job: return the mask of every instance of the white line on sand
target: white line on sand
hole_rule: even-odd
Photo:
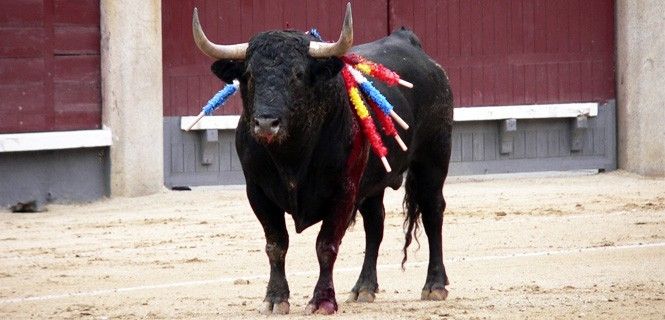
[[[88,291],[36,296],[27,296],[0,300],[0,304],[20,303],[24,302],[54,300],[76,297],[87,297],[146,290],[193,286],[197,286],[224,283],[231,283],[238,279],[254,280],[261,279],[267,279],[269,275],[247,275],[249,276],[225,277],[214,279],[177,282],[159,284]],[[445,259],[449,263],[500,260],[525,257],[533,257],[570,254],[575,253],[585,253],[603,251],[610,251],[642,248],[665,247],[665,242],[659,242],[655,243],[642,243],[612,246],[581,248],[576,248],[548,251],[527,252],[501,255],[478,256],[464,257],[456,257]],[[300,276],[317,275],[318,271],[310,270],[312,271],[302,271],[289,273],[287,276]],[[360,270],[360,267],[347,267],[345,268],[336,268],[334,272],[339,273],[356,272]],[[377,269],[397,269],[401,267],[401,264],[385,264],[377,266]],[[428,262],[415,262],[411,263],[407,263],[406,266],[415,267],[426,266]]]

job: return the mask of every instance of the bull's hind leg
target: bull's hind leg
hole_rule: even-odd
[[[261,312],[265,314],[288,314],[290,307],[288,300],[290,293],[285,274],[285,257],[288,249],[289,241],[288,232],[286,228],[285,221],[284,212],[267,198],[260,188],[251,186],[248,182],[247,189],[248,198],[255,214],[259,220],[264,230],[266,241],[265,250],[269,260],[270,268],[270,275],[266,295],[264,301],[264,306]]]
[[[352,289],[348,301],[367,302],[373,302],[375,299],[375,295],[378,291],[377,273],[376,270],[379,248],[383,237],[385,213],[383,202],[384,193],[382,191],[381,194],[364,200],[359,209],[362,214],[366,240],[366,245],[364,261],[360,275],[355,285]]]
[[[450,156],[450,136],[448,131],[433,139],[426,139],[430,141],[437,141],[441,144],[438,146],[430,144],[416,151],[413,161],[410,165],[406,183],[406,191],[407,195],[405,201],[409,219],[421,215],[424,229],[428,239],[429,249],[429,261],[426,280],[421,296],[423,300],[445,300],[448,293],[445,286],[449,283],[443,262],[442,241],[442,233],[443,215],[446,205],[442,191],[444,182],[447,175]]]

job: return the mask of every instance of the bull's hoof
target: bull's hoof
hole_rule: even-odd
[[[448,295],[448,291],[444,288],[440,288],[442,289],[423,290],[421,294],[421,300],[440,301],[442,301],[446,299]]]
[[[348,302],[370,303],[375,301],[375,293],[373,292],[368,291],[364,290],[362,290],[358,292],[351,292],[347,301]]]
[[[314,314],[327,315],[331,315],[335,313],[336,312],[336,308],[335,304],[329,301],[323,301],[319,302],[318,306],[312,303],[308,304],[305,309],[305,313],[309,315]]]
[[[281,315],[288,314],[290,310],[290,305],[288,301],[282,301],[284,302],[276,303],[268,302],[264,302],[263,308],[260,310],[262,314],[266,315],[275,314],[279,314]]]

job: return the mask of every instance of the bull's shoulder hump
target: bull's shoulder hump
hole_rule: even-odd
[[[420,40],[413,31],[404,27],[400,27],[391,33],[387,38],[391,38],[397,41],[401,41],[406,42],[410,44],[415,47],[422,48],[422,45]]]

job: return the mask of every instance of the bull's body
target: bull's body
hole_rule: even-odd
[[[246,62],[221,60],[213,64],[213,71],[223,80],[240,79],[244,109],[237,128],[236,146],[246,180],[248,199],[265,232],[271,271],[266,297],[266,311],[279,313],[288,312],[289,291],[284,269],[284,260],[288,246],[288,235],[285,223],[285,212],[292,216],[298,233],[315,223],[322,222],[316,248],[321,272],[307,311],[329,313],[337,310],[332,271],[342,237],[357,210],[362,214],[366,237],[366,255],[361,274],[353,291],[352,300],[372,301],[377,290],[376,261],[383,232],[384,210],[382,201],[385,187],[399,188],[406,170],[407,244],[410,240],[414,225],[421,215],[430,246],[430,264],[422,298],[431,299],[445,299],[447,279],[442,261],[441,236],[444,203],[442,188],[448,169],[452,115],[452,97],[447,77],[442,69],[423,52],[417,39],[409,30],[398,30],[386,38],[355,47],[351,51],[386,66],[414,84],[414,88],[386,87],[377,81],[373,82],[394,106],[397,113],[412,127],[398,132],[410,148],[406,153],[389,137],[382,137],[389,151],[388,159],[393,170],[387,173],[362,136],[348,99],[339,70],[342,64],[337,57],[323,61],[309,57],[304,53],[311,38],[302,33],[288,32],[270,32],[259,34],[250,41]],[[279,119],[278,133],[261,134],[260,119]]]

